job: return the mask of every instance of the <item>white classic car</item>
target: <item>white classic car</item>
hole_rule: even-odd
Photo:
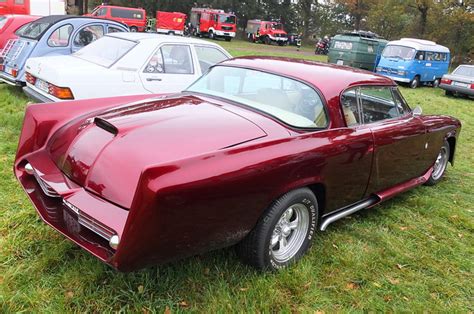
[[[31,98],[40,102],[55,102],[74,99],[82,99],[144,94],[171,93],[182,91],[209,69],[213,65],[232,57],[229,53],[218,45],[204,40],[163,35],[138,33],[114,33],[105,36],[71,55],[33,58],[29,59],[26,64],[26,78],[27,84],[24,88],[24,92]]]

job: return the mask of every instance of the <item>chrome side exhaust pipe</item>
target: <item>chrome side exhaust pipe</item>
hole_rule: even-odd
[[[360,210],[370,206],[373,205],[379,201],[377,197],[374,196],[364,201],[351,206],[344,209],[323,219],[322,223],[320,225],[320,229],[321,231],[325,231],[328,226],[332,223],[336,221],[352,214]]]

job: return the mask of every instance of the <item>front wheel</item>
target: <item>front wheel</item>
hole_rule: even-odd
[[[134,26],[130,27],[130,32],[138,32],[138,28]]]
[[[209,35],[208,35],[210,39],[215,39],[215,35],[214,35],[213,31],[209,31]]]
[[[266,211],[254,228],[238,246],[238,253],[244,262],[260,270],[269,270],[274,271],[285,267],[299,260],[306,252],[309,248],[316,229],[318,213],[318,207],[316,198],[309,188],[301,188],[287,193],[275,201]]]
[[[420,83],[420,80],[418,76],[415,76],[413,80],[412,80],[410,84],[410,88],[414,89],[418,87]]]
[[[230,42],[232,39],[232,37],[225,37],[225,41]]]
[[[447,167],[447,165],[449,161],[450,151],[450,147],[449,143],[445,140],[438,155],[434,165],[433,164],[433,169],[432,173],[430,177],[425,184],[425,185],[432,186],[438,183],[442,178],[444,174]]]

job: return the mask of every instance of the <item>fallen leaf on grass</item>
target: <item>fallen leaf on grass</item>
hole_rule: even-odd
[[[346,288],[352,290],[356,290],[360,288],[360,285],[358,283],[354,282],[350,282],[346,284]]]
[[[185,308],[189,307],[189,304],[185,301],[184,300],[180,302],[177,304],[181,307]]]
[[[404,264],[406,265],[399,264],[396,264],[396,267],[401,270],[402,269],[408,265]]]
[[[72,291],[67,291],[65,294],[66,298],[70,299],[74,297],[74,292]]]
[[[149,309],[144,307],[143,309],[142,307],[142,313],[145,314],[149,314],[150,312],[150,310]]]
[[[243,291],[243,292],[248,290],[248,288],[244,287],[238,289],[241,291]]]
[[[410,301],[408,300],[410,299],[405,296],[403,296],[403,299],[406,301]]]
[[[402,231],[406,231],[408,228],[409,227],[402,226],[398,228]]]
[[[164,311],[164,314],[171,314],[171,311],[169,307],[167,305]]]
[[[460,238],[464,237],[463,236],[463,234],[459,233],[458,236]]]
[[[143,285],[139,285],[137,289],[140,294],[143,293],[144,289],[144,286]]]
[[[380,285],[382,284],[380,284],[376,282],[374,282],[373,285],[379,288],[383,287]]]
[[[303,286],[305,289],[306,289],[310,287],[312,283],[313,282],[309,282],[307,283]]]
[[[339,249],[337,245],[336,244],[332,244],[332,245],[334,248]]]
[[[389,295],[385,295],[387,296],[384,296],[384,301],[386,302],[390,302],[392,299],[393,298]]]
[[[400,283],[400,280],[399,279],[389,278],[388,277],[389,282],[394,285],[396,285]]]
[[[314,313],[317,314],[325,314],[325,312],[321,310],[318,310]]]
[[[205,268],[204,271],[204,273],[207,277],[210,273],[210,269],[209,268]]]

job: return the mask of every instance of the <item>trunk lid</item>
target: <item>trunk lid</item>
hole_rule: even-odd
[[[141,172],[149,166],[179,160],[236,145],[266,136],[265,132],[255,124],[243,117],[224,109],[219,106],[191,96],[182,96],[177,98],[165,99],[138,105],[122,107],[90,118],[78,128],[74,137],[56,135],[51,147],[51,152],[59,168],[72,180],[89,190],[109,200],[126,208],[130,207]]]

